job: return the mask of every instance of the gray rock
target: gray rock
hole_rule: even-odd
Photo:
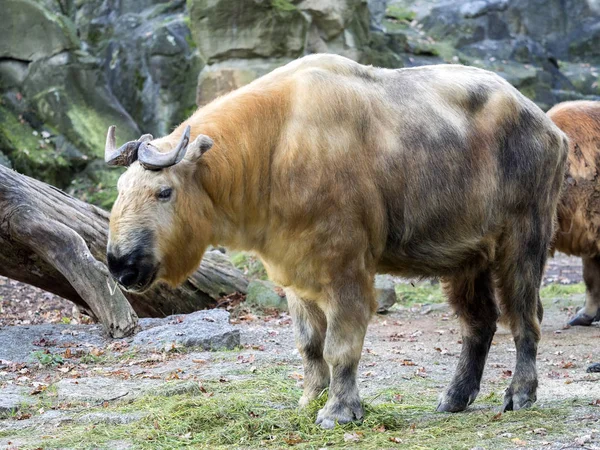
[[[370,39],[370,15],[367,0],[346,0],[342,1],[332,0],[304,0],[297,6],[311,18],[306,44],[306,53],[335,53],[359,61],[369,51],[367,47]]]
[[[378,307],[377,310],[378,313],[386,313],[397,301],[397,295],[395,289],[395,284],[391,276],[387,275],[376,275],[375,280],[375,287],[377,298]]]
[[[78,48],[79,44],[73,24],[64,16],[52,13],[36,2],[27,0],[3,0],[2,5],[3,25],[0,29],[0,58],[6,57],[24,61],[32,61],[42,58],[51,56],[66,50]]]
[[[249,283],[246,301],[249,304],[265,307],[287,310],[287,299],[279,294],[275,289],[275,285],[269,281],[259,280],[254,280]]]
[[[210,63],[232,58],[250,58],[295,57],[300,56],[304,50],[308,21],[301,11],[289,1],[256,0],[250,1],[226,0],[192,0],[188,2],[191,21],[192,34],[203,58]]]
[[[142,330],[135,337],[125,339],[142,350],[152,351],[161,350],[173,344],[190,347],[200,347],[206,350],[232,349],[240,345],[240,331],[229,324],[229,313],[223,310],[217,309],[198,312],[186,315],[171,316],[164,318],[142,318],[139,323]],[[115,341],[105,336],[101,325],[42,324],[44,325],[12,326],[0,328],[0,360],[19,362],[34,362],[38,360],[31,354],[36,351],[47,350],[52,353],[63,353],[69,344],[76,346],[97,347],[101,348]]]
[[[20,407],[24,404],[31,403],[31,399],[26,394],[26,390],[24,387],[12,385],[8,385],[0,389],[0,418],[5,417],[19,410]]]
[[[133,344],[139,346],[148,348],[163,349],[172,345],[187,347],[199,347],[205,350],[214,350],[233,349],[240,345],[240,331],[229,324],[229,313],[219,309],[200,311],[186,315],[176,315],[167,317],[159,322],[155,320],[147,321],[143,319],[139,322],[144,329],[133,338]]]
[[[104,77],[96,64],[67,53],[62,53],[47,59],[39,60],[31,64],[29,72],[24,84],[25,94],[32,102],[40,117],[48,124],[54,127],[89,156],[103,158],[106,131],[110,125],[117,124],[117,139],[121,142],[138,138],[141,133],[136,124],[123,108],[108,88]]]
[[[126,14],[111,23],[110,37],[104,44],[106,48],[104,67],[111,90],[144,131],[159,136],[167,134],[179,123],[189,116],[195,108],[195,96],[198,74],[202,68],[203,64],[187,24],[187,19],[182,12],[184,3],[179,1],[177,11],[164,15],[151,15],[153,9],[141,11],[137,14]]]
[[[196,95],[196,102],[199,106],[203,106],[218,97],[243,86],[281,66],[291,61],[290,59],[254,59],[250,60],[236,59],[229,60],[205,66],[198,76],[197,90]]]
[[[161,383],[159,380],[122,380],[114,378],[100,377],[88,377],[90,378],[70,379],[63,379],[55,384],[59,401],[100,404],[105,401],[129,401],[142,395],[154,388]]]
[[[460,8],[461,14],[466,18],[475,18],[488,13],[492,11],[505,11],[510,1],[506,0],[477,0],[467,3],[463,4]]]
[[[383,31],[382,23],[385,16],[387,5],[387,0],[368,0],[368,6],[371,17],[371,29],[378,31]]]
[[[0,86],[3,89],[7,89],[15,87],[20,87],[23,83],[27,74],[29,64],[25,62],[16,60],[0,60]]]
[[[85,343],[99,347],[109,342],[102,334],[102,327],[97,325],[42,324],[44,325],[32,325],[10,326],[0,328],[0,360],[6,360],[16,362],[36,362],[37,360],[32,356],[32,352],[39,351],[46,349],[53,353],[61,353],[65,351],[64,345],[71,343]]]

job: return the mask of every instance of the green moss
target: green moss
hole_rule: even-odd
[[[386,12],[386,17],[394,19],[398,21],[403,21],[410,22],[415,19],[416,13],[411,10],[399,5],[391,5],[387,7]]]
[[[66,181],[71,175],[69,164],[61,155],[57,154],[51,141],[47,142],[39,134],[35,136],[36,131],[26,123],[21,123],[17,117],[7,109],[0,106],[0,149],[9,159],[15,169],[19,172],[60,187],[65,185]]]
[[[73,180],[69,190],[70,194],[82,200],[93,204],[109,211],[117,197],[116,183],[119,177],[126,169],[120,168],[112,168],[104,167],[103,161],[99,161],[90,166],[86,171]]]
[[[230,252],[230,258],[233,265],[244,273],[249,279],[256,279],[267,280],[268,278],[266,271],[260,259],[250,253],[242,252]]]
[[[271,0],[271,6],[275,9],[285,12],[297,11],[297,7],[290,2],[289,0]]]

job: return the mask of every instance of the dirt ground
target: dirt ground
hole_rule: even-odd
[[[514,370],[515,352],[510,333],[501,328],[494,338],[478,399],[465,414],[446,415],[433,413],[437,396],[449,382],[461,350],[459,323],[444,304],[396,306],[387,314],[375,316],[368,330],[359,371],[359,386],[368,411],[363,425],[328,432],[292,421],[290,425],[275,424],[266,432],[267,417],[298,417],[294,406],[301,393],[302,375],[301,360],[295,348],[290,317],[285,313],[264,315],[247,311],[232,320],[241,331],[242,349],[224,352],[169,352],[145,354],[119,343],[89,351],[90,357],[71,355],[60,364],[29,363],[16,365],[0,361],[0,386],[24,386],[36,401],[0,422],[0,448],[256,448],[260,447],[351,448],[582,449],[600,449],[600,374],[588,374],[585,370],[590,363],[600,361],[600,326],[566,328],[565,323],[583,301],[583,294],[544,297],[543,335],[538,354],[539,387],[536,408],[527,412],[498,414],[503,394]],[[218,420],[207,430],[202,428],[210,410],[188,427],[190,431],[171,431],[173,414],[159,415],[155,402],[172,402],[162,397],[155,401],[131,399],[128,407],[118,399],[77,402],[54,388],[66,382],[84,384],[93,378],[168,385],[192,382],[202,392],[188,395],[184,389],[179,405],[198,397],[197,410],[215,402]],[[41,321],[62,321],[71,314],[70,307],[46,296],[37,297],[29,290],[4,279],[0,285],[5,325]],[[562,283],[581,281],[581,270],[576,261],[565,257],[550,262],[546,280]],[[260,434],[238,416],[229,416],[227,410],[234,408],[230,391],[257,403],[243,420],[261,424]],[[15,289],[27,303],[27,310],[11,305]],[[81,424],[91,414],[107,414],[108,418]],[[242,431],[227,431],[243,421]],[[314,411],[303,417],[312,425]],[[185,423],[189,410],[177,419]],[[393,419],[384,419],[387,410]],[[144,439],[132,437],[142,432]]]

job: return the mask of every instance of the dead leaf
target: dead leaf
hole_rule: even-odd
[[[523,440],[518,438],[511,439],[511,440],[514,444],[521,447],[525,447],[527,444],[527,442]]]
[[[282,439],[289,445],[295,445],[303,442],[303,440],[300,436],[296,435],[290,435]]]
[[[344,441],[347,442],[358,442],[364,437],[364,433],[360,431],[355,431],[357,432],[344,433]]]
[[[389,441],[396,443],[398,443],[398,444],[403,442],[401,438],[397,437],[391,437],[390,436]]]
[[[498,413],[493,416],[492,416],[491,420],[494,421],[500,420],[502,416],[502,413],[500,412]]]

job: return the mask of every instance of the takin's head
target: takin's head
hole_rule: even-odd
[[[163,280],[174,286],[183,281],[197,266],[207,245],[211,231],[210,225],[211,201],[196,179],[198,160],[214,143],[208,136],[200,135],[190,144],[190,127],[187,126],[177,145],[173,144],[170,136],[154,141],[151,135],[143,135],[138,140],[129,142],[117,149],[115,143],[115,127],[111,126],[108,131],[104,158],[108,164],[127,166],[127,171],[120,177],[117,185],[118,196],[111,212],[107,256],[108,269],[119,284],[130,291],[141,292],[147,289],[157,280]]]

